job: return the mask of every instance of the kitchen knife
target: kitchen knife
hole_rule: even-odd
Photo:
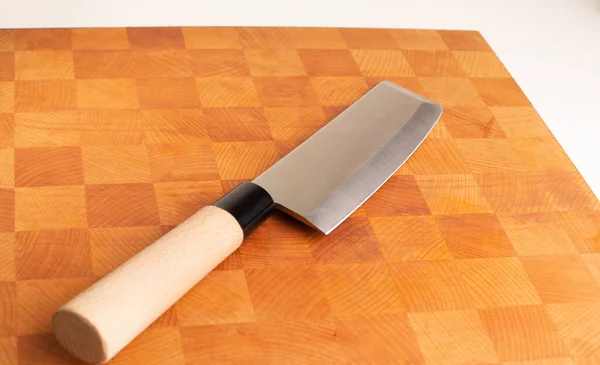
[[[442,112],[441,106],[421,96],[385,80],[377,85],[339,115],[251,182],[242,183],[211,206],[204,207],[175,228],[57,310],[53,317],[53,329],[58,342],[75,357],[90,363],[102,363],[107,362],[243,243],[243,239],[276,209],[282,210],[325,234],[330,233],[379,188],[415,151],[436,124]]]

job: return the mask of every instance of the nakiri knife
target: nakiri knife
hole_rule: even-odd
[[[201,209],[172,230],[57,310],[53,317],[53,330],[59,343],[74,356],[89,363],[104,363],[114,356],[195,285],[242,244],[244,238],[276,209],[282,210],[325,234],[329,234],[390,178],[421,144],[435,125],[442,114],[442,107],[436,103],[388,81],[384,80],[301,144],[252,181],[240,184],[212,205]]]

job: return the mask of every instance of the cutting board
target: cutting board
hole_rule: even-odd
[[[110,364],[497,364],[542,359],[532,364],[592,364],[600,361],[600,204],[536,111],[481,35],[472,31],[297,28],[170,28],[0,30],[0,364],[80,364],[57,345],[49,324],[55,309],[205,205],[213,202],[241,181],[252,179],[385,78],[441,103],[446,109],[439,123],[415,154],[371,199],[328,237],[278,213],[249,237],[247,242],[118,355]]]

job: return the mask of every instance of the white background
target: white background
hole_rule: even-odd
[[[600,198],[600,120],[598,108],[600,104],[600,0],[328,0],[251,0],[223,0],[219,1],[185,0],[0,0],[0,28],[83,27],[141,26],[262,25],[411,28],[456,29],[479,30],[487,40],[529,98],[596,194]]]

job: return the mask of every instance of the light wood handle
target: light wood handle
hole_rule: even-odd
[[[199,211],[154,243],[145,249],[59,309],[53,317],[53,330],[59,342],[74,356],[89,363],[103,363],[109,360],[139,334],[219,264],[241,245],[244,235],[241,227],[232,215],[219,207],[207,206]]]

